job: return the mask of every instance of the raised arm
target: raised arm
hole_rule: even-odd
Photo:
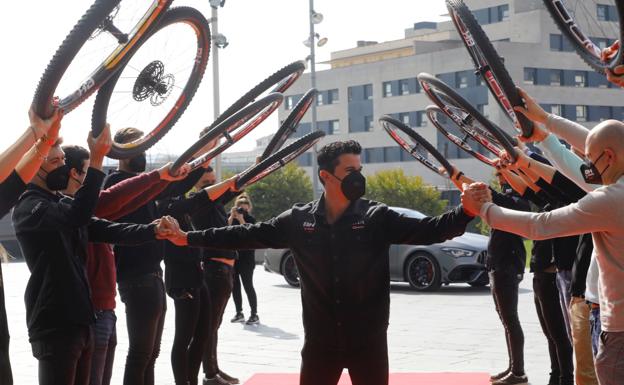
[[[385,235],[389,243],[394,244],[419,244],[424,245],[438,243],[455,237],[461,235],[465,232],[467,224],[474,218],[466,213],[461,205],[454,209],[436,217],[415,218],[400,214],[386,207],[384,222]]]

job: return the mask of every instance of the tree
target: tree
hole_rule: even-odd
[[[312,185],[309,177],[302,168],[298,166],[294,163],[290,163],[281,169],[252,185],[247,188],[246,190],[252,200],[254,216],[259,220],[265,220],[276,216],[289,209],[296,203],[307,203],[313,199]]]
[[[433,187],[425,184],[420,176],[406,176],[401,168],[392,170],[381,171],[374,175],[367,178],[367,198],[384,203],[390,206],[404,207],[417,210],[427,215],[437,215],[445,211],[448,204],[446,200],[441,199],[441,194]]]

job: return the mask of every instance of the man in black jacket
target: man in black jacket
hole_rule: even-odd
[[[92,159],[83,184],[73,199],[60,195],[58,191],[66,188],[69,174],[59,140],[53,147],[34,179],[20,199],[13,213],[13,221],[20,246],[31,274],[25,294],[27,324],[33,354],[39,361],[39,384],[67,384],[86,385],[89,379],[91,354],[93,349],[93,338],[91,326],[95,319],[84,264],[88,241],[135,244],[154,240],[157,231],[162,237],[166,234],[156,224],[142,225],[114,223],[92,217],[104,176],[101,170],[103,157],[111,147],[110,134],[106,128],[98,139],[94,139],[89,135],[88,143],[92,154]]]
[[[365,192],[365,179],[361,172],[360,145],[354,141],[328,143],[318,154],[319,175],[326,191],[321,199],[304,205],[297,205],[273,219],[253,225],[243,225],[187,233],[179,231],[174,243],[199,247],[215,247],[231,249],[290,248],[293,252],[300,275],[305,341],[302,353],[300,385],[336,385],[344,368],[348,368],[353,385],[380,385],[388,383],[387,329],[389,318],[389,248],[391,244],[428,244],[440,242],[462,234],[473,217],[467,214],[461,206],[440,216],[417,219],[402,215],[377,202],[361,199]],[[466,201],[472,207],[474,202]]]

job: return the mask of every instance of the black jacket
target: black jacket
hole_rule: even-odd
[[[328,224],[325,217],[324,197],[317,201],[295,207],[270,220],[252,225],[242,225],[188,233],[189,246],[235,249],[290,248],[293,252],[300,276],[304,327],[306,340],[327,348],[350,349],[367,345],[372,340],[386,334],[389,318],[389,248],[391,244],[434,244],[461,235],[472,218],[465,214],[461,206],[440,216],[419,219],[411,218],[393,211],[383,204],[363,199],[353,202],[339,220],[332,225]]]
[[[587,275],[590,264],[593,251],[593,241],[591,233],[580,235],[580,239],[576,251],[576,258],[573,265],[572,270],[571,293],[572,296],[581,297],[585,297]]]
[[[513,274],[523,274],[526,266],[526,251],[524,245],[523,238],[515,234],[495,229],[491,229],[488,245],[488,250],[486,266],[489,271],[506,272]],[[495,204],[499,206],[514,210],[525,211],[530,211],[530,204],[513,191],[508,191],[501,193],[492,190],[492,199]]]
[[[225,205],[241,193],[228,191],[220,197],[211,205],[206,205],[196,211],[192,216],[192,222],[196,230],[201,230],[224,227],[228,225],[227,221],[229,214],[225,209]],[[206,249],[202,250],[202,254],[205,261],[211,258],[216,258],[237,259],[239,254],[235,250],[227,249]]]
[[[239,259],[246,258],[255,258],[255,250],[251,249],[241,249],[237,251]],[[242,215],[246,223],[250,224],[254,224],[257,222],[255,218],[255,217],[246,212]],[[234,219],[232,222],[232,225],[238,225],[240,224],[238,220]]]
[[[90,291],[84,266],[88,242],[96,242],[137,244],[155,239],[153,225],[139,225],[114,223],[91,216],[97,201],[104,174],[97,170],[89,168],[83,185],[77,192],[74,199],[51,193],[33,184],[28,185],[28,189],[21,197],[13,213],[13,221],[20,246],[31,275],[27,284],[25,293],[26,315],[30,341],[36,340],[56,331],[79,325],[88,325],[94,321],[94,312],[90,297]]]
[[[166,241],[159,241],[137,246],[115,246],[114,248],[117,270],[117,281],[120,282],[147,274],[152,273],[163,273],[160,264],[164,257],[164,245]],[[181,181],[172,183],[161,193],[153,200],[131,213],[119,219],[120,222],[124,222],[142,224],[148,224],[162,216],[158,211],[155,200],[182,195],[192,188],[205,171],[202,167],[190,173],[188,177]],[[124,180],[135,176],[136,174],[114,169],[106,178],[104,182],[104,187],[108,188]]]
[[[26,188],[26,184],[22,180],[15,170],[0,184],[0,218],[4,217],[13,207],[17,202],[20,196]]]

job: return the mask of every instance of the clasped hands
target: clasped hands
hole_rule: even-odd
[[[492,194],[487,184],[479,182],[468,184],[463,184],[463,190],[461,196],[461,200],[464,210],[471,215],[475,216],[479,216],[482,206],[486,203],[492,201]]]
[[[164,239],[168,240],[174,244],[180,246],[186,245],[186,233],[182,231],[177,220],[170,216],[164,216],[152,222],[155,226],[154,230],[156,235],[156,239]]]

